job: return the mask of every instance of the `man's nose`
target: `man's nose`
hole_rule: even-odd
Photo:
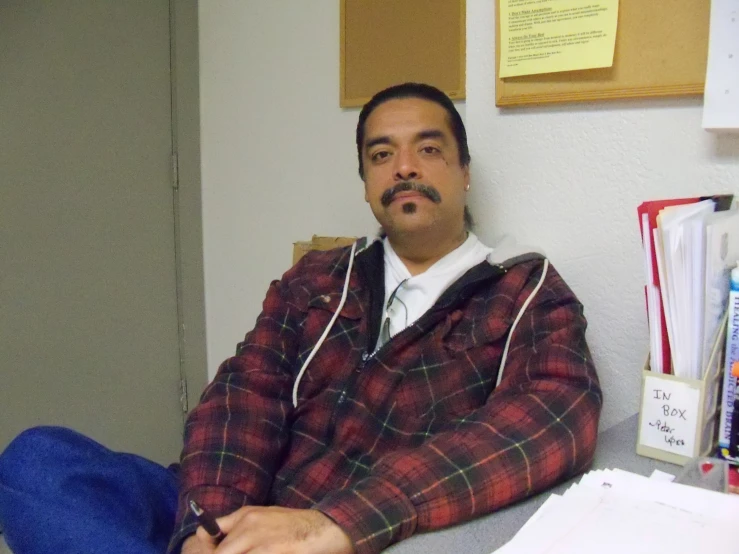
[[[398,152],[394,160],[396,165],[395,168],[394,176],[396,180],[401,181],[416,180],[420,178],[420,171],[417,158],[412,151],[406,150],[405,149]]]

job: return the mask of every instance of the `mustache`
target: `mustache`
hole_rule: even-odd
[[[410,191],[419,192],[433,202],[437,204],[441,202],[441,195],[434,187],[412,181],[403,181],[386,190],[381,197],[380,202],[384,207],[388,207],[398,193]]]

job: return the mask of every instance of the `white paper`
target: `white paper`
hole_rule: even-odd
[[[711,0],[711,13],[707,71],[704,95],[703,128],[711,130],[726,130],[739,131],[739,0]]]
[[[609,490],[582,489],[577,495],[570,498],[567,505],[559,505],[557,509],[548,512],[531,526],[526,534],[518,535],[499,553],[512,554],[537,554],[541,553],[554,554],[652,554],[656,552],[668,552],[672,554],[694,554],[698,552],[738,552],[735,537],[735,523],[726,520],[713,518],[696,511],[686,511],[655,500],[649,502],[632,499]]]
[[[495,554],[631,554],[667,552],[671,554],[693,554],[700,552],[739,553],[735,532],[736,522],[739,518],[739,497],[660,480],[654,480],[617,469],[592,472],[584,476],[578,485],[574,485],[553,503],[546,502],[516,536]]]
[[[654,284],[657,276],[653,275],[652,256],[652,237],[649,228],[648,214],[644,213],[642,217],[642,236],[644,251],[644,255],[646,282],[645,288],[647,301],[648,323],[650,339],[650,370],[659,373],[669,372],[669,368],[663,368],[662,323],[662,308],[660,300],[660,288]]]
[[[667,330],[668,339],[671,349],[673,344],[675,344],[675,331],[672,325],[674,320],[672,316],[670,300],[667,287],[667,277],[665,265],[664,248],[662,241],[660,230],[656,228],[652,231],[653,235],[653,241],[658,269],[658,274],[660,285],[659,290],[662,301],[662,307],[665,318],[665,323]],[[673,361],[676,354],[671,351],[670,354]]]
[[[676,476],[672,474],[655,469],[650,476],[650,479],[661,481],[670,482],[674,481]]]
[[[587,479],[591,472],[583,476],[579,485],[573,485],[561,498],[565,498],[572,493],[578,494],[580,489],[586,488],[597,489],[606,488],[617,492],[632,499],[647,501],[657,500],[665,504],[681,509],[711,515],[711,517],[733,521],[739,520],[739,496],[722,493],[681,484],[655,480],[617,468],[600,472],[600,476],[592,479]]]
[[[703,371],[702,361],[703,353],[705,274],[705,234],[706,220],[714,212],[715,204],[711,199],[691,204],[669,207],[661,210],[657,220],[658,227],[655,231],[655,246],[658,260],[661,288],[670,344],[673,373],[681,378],[700,379]]]
[[[693,455],[698,418],[699,398],[699,390],[679,381],[648,376],[644,380],[644,392],[641,411],[640,443],[646,446],[689,457]]]
[[[534,522],[544,515],[548,510],[552,509],[556,509],[556,507],[562,500],[562,496],[555,494],[551,494],[540,507],[530,519],[519,529],[518,533],[524,533],[528,527],[532,526]]]

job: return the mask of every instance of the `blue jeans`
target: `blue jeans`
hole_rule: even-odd
[[[177,501],[177,477],[175,472],[136,455],[114,452],[72,430],[56,427],[37,427],[24,432],[13,441],[0,456],[0,528],[9,547],[16,554],[86,554],[90,553],[163,554],[173,530]]]

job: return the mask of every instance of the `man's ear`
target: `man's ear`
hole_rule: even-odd
[[[470,180],[470,168],[468,163],[467,165],[463,166],[463,173],[465,189],[469,188]]]
[[[368,194],[366,181],[363,181],[364,185],[365,192],[364,196],[365,202],[369,203],[369,196]]]

